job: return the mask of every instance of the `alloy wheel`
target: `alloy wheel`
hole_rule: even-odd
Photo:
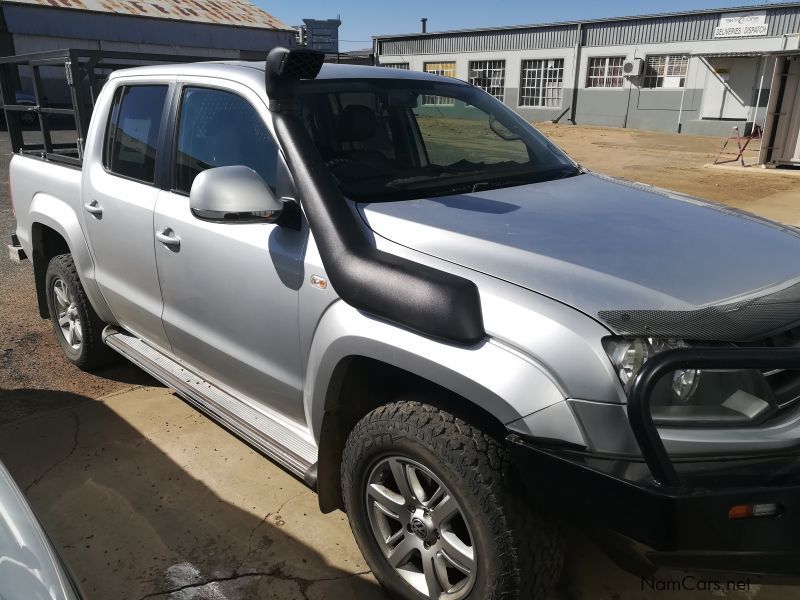
[[[451,492],[432,471],[417,461],[398,456],[389,456],[378,461],[372,469],[367,479],[366,504],[371,530],[386,560],[409,585],[428,598],[439,600],[460,600],[469,594],[475,582],[477,566],[477,558],[472,535],[462,509]]]
[[[59,329],[64,339],[71,348],[76,351],[80,351],[83,339],[83,328],[77,307],[72,294],[64,280],[60,278],[56,278],[53,282],[52,286],[53,304],[56,310]]]

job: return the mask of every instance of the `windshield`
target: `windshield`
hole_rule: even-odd
[[[408,199],[467,193],[557,179],[578,174],[578,169],[572,161],[527,122],[494,98],[471,86],[456,83],[403,79],[307,81],[298,86],[303,121],[327,165],[345,196],[358,201],[374,201]]]

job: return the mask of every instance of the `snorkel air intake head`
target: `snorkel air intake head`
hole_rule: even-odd
[[[282,47],[276,47],[268,54],[265,65],[265,89],[271,101],[269,109],[276,112],[290,108],[294,94],[295,83],[302,79],[315,79],[320,72],[325,56],[323,52],[307,49],[298,49],[292,50]]]

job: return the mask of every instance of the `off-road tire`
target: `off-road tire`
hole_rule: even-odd
[[[45,288],[48,308],[55,335],[64,352],[67,359],[82,370],[91,371],[113,362],[116,357],[115,353],[102,342],[101,336],[105,323],[97,316],[86,295],[80,280],[71,254],[63,254],[53,257],[49,262],[45,278]],[[77,318],[81,320],[82,342],[79,349],[75,349],[70,346],[61,330],[53,285],[58,278],[63,281],[69,291],[76,310]]]
[[[511,466],[507,450],[501,442],[475,426],[445,411],[419,401],[401,400],[375,409],[360,420],[350,434],[344,450],[341,471],[342,490],[346,511],[357,542],[375,577],[396,597],[415,600],[426,597],[410,586],[387,561],[372,532],[367,514],[366,483],[371,468],[384,456],[403,455],[429,468],[450,490],[462,508],[474,539],[477,575],[468,599],[473,600],[497,599],[545,600],[551,597],[562,568],[564,552],[564,534],[562,525],[557,519],[534,511],[528,506],[519,481]]]

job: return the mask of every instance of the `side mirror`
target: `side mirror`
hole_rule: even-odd
[[[197,175],[190,190],[190,207],[194,215],[200,219],[223,222],[250,221],[260,221],[273,222],[278,219],[283,209],[283,203],[277,199],[262,178],[253,170],[245,166],[226,166],[206,170]]]

